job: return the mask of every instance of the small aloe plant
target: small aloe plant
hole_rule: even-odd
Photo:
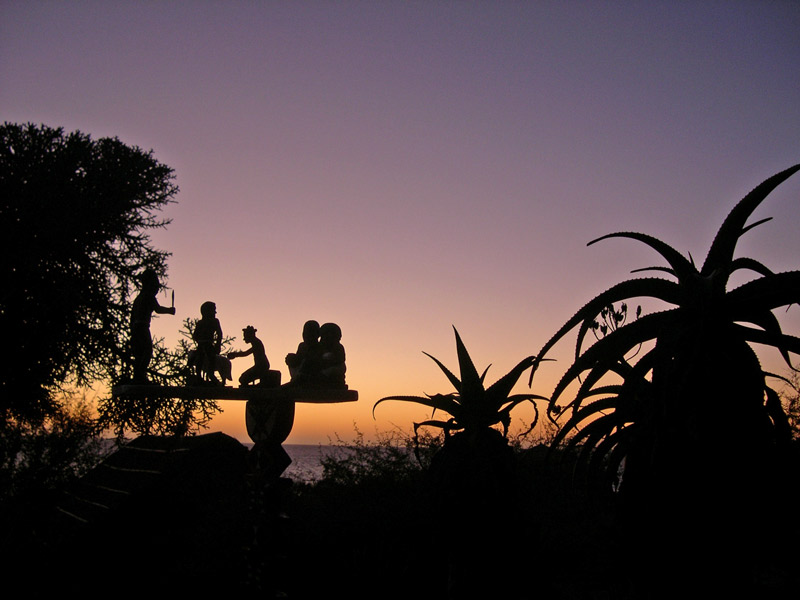
[[[454,387],[456,391],[446,394],[438,394],[421,396],[395,395],[382,398],[373,406],[373,414],[376,407],[383,402],[391,400],[417,403],[432,408],[434,415],[437,410],[449,414],[450,418],[446,420],[432,419],[414,424],[415,431],[421,426],[432,426],[442,429],[448,437],[451,432],[462,430],[469,433],[499,425],[503,427],[503,435],[506,436],[510,425],[511,411],[520,404],[527,401],[534,405],[535,417],[531,425],[531,430],[538,420],[538,411],[535,400],[550,400],[533,393],[511,394],[512,389],[524,372],[534,364],[536,357],[530,356],[522,360],[509,372],[487,388],[485,384],[485,378],[489,367],[479,374],[458,332],[454,327],[459,364],[460,378],[453,373],[438,359],[424,351],[441,369]]]
[[[441,361],[426,353],[442,370],[455,389],[452,393],[421,396],[396,395],[382,398],[372,407],[389,400],[418,403],[451,416],[446,419],[432,419],[414,424],[415,432],[424,425],[439,428],[445,432],[445,441],[432,458],[427,474],[428,489],[436,522],[445,527],[439,533],[450,540],[445,555],[450,597],[493,597],[507,572],[506,556],[504,552],[485,551],[486,540],[494,534],[499,520],[507,520],[514,505],[513,498],[515,487],[515,455],[507,440],[511,411],[521,403],[528,402],[534,405],[535,415],[531,428],[535,426],[538,416],[535,400],[549,400],[533,393],[511,394],[513,388],[523,373],[534,364],[536,358],[532,356],[523,359],[511,371],[486,388],[485,381],[488,368],[479,374],[458,333],[454,327],[460,377],[451,372]],[[502,425],[502,433],[496,429],[495,425]]]

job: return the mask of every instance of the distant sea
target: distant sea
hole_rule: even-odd
[[[321,462],[323,456],[334,454],[343,450],[338,447],[330,445],[310,444],[283,444],[283,447],[289,455],[292,461],[289,467],[284,471],[283,476],[298,480],[311,482],[321,480],[323,469]],[[244,443],[248,448],[252,447],[252,443]]]

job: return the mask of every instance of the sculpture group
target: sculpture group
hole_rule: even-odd
[[[186,384],[192,386],[223,385],[232,378],[232,359],[251,356],[254,364],[239,376],[239,387],[251,386],[276,387],[281,385],[281,372],[272,369],[263,342],[256,336],[257,330],[252,325],[244,326],[242,340],[250,346],[245,350],[222,353],[223,333],[214,302],[206,301],[200,307],[201,318],[197,320],[191,335],[196,346],[188,353],[187,361],[189,370]],[[341,328],[335,323],[320,324],[313,319],[304,324],[301,341],[296,351],[287,355],[285,361],[290,373],[290,380],[285,386],[301,385],[345,390],[346,356],[341,340],[342,336]],[[139,276],[140,291],[133,303],[130,325],[130,348],[133,360],[133,384],[148,384],[147,371],[153,355],[153,344],[150,332],[152,314],[175,314],[174,293],[171,307],[161,306],[156,298],[161,285],[155,272],[148,268]]]

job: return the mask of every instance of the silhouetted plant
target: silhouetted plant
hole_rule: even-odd
[[[574,328],[578,328],[575,359],[552,392],[548,413],[565,412],[556,408],[568,386],[581,379],[575,397],[564,407],[571,410],[560,437],[577,430],[575,441],[614,477],[624,457],[625,467],[621,490],[634,521],[647,522],[663,535],[691,531],[694,551],[703,552],[697,544],[713,536],[717,550],[728,541],[731,561],[742,539],[754,543],[759,515],[773,499],[777,464],[781,464],[777,451],[786,440],[785,416],[766,380],[751,343],[776,347],[791,367],[789,353],[800,353],[800,338],[784,334],[772,309],[800,302],[800,271],[774,273],[755,259],[733,257],[737,241],[746,232],[769,219],[746,225],[747,218],[771,191],[800,168],[798,164],[767,179],[740,201],[724,220],[701,268],[660,240],[641,233],[624,232],[609,234],[589,243],[616,237],[635,239],[655,249],[668,263],[668,267],[649,267],[675,277],[676,281],[652,277],[624,281],[605,291],[583,306],[541,349],[540,358]],[[608,305],[635,297],[652,297],[675,307],[643,316],[602,336],[585,351],[580,348],[598,315]],[[726,288],[732,273],[745,269],[760,276],[730,291]],[[641,345],[653,346],[633,364],[626,362],[625,355]],[[622,383],[603,386],[606,376],[616,374]],[[656,530],[638,530],[643,537]]]
[[[14,341],[14,351],[6,354],[0,366],[0,418],[40,419],[54,409],[58,391],[106,380],[109,371],[128,357],[118,350],[127,344],[131,293],[137,273],[150,266],[161,276],[165,273],[168,253],[152,248],[149,232],[169,223],[157,215],[177,194],[173,170],[154,159],[153,154],[111,138],[93,139],[80,132],[65,133],[62,128],[4,123],[0,128],[0,257],[0,279],[4,288],[0,296],[0,327],[7,339]]]
[[[511,411],[522,402],[530,402],[537,412],[535,401],[548,399],[532,393],[510,394],[524,371],[532,366],[535,357],[528,357],[519,362],[513,369],[490,386],[484,386],[488,368],[479,374],[458,333],[454,327],[460,377],[453,374],[441,361],[426,353],[442,370],[455,389],[453,393],[422,396],[390,396],[380,399],[374,406],[389,400],[417,403],[451,415],[448,420],[432,419],[414,424],[415,436],[420,427],[440,428],[445,434],[443,446],[433,456],[427,473],[435,518],[443,524],[444,531],[450,538],[448,565],[450,576],[450,596],[456,598],[480,591],[488,593],[503,567],[496,549],[486,547],[488,537],[498,518],[509,518],[514,508],[515,474],[515,456],[507,438]],[[502,432],[495,429],[496,425],[502,425]],[[531,429],[537,424],[534,418]]]
[[[448,435],[454,431],[476,432],[500,424],[503,428],[503,436],[507,434],[510,423],[510,412],[522,402],[530,402],[539,415],[534,400],[547,400],[547,398],[531,393],[510,395],[513,388],[524,371],[533,365],[535,357],[527,357],[503,377],[486,389],[484,382],[488,367],[480,376],[458,333],[454,327],[460,371],[460,378],[454,375],[442,362],[425,352],[442,370],[457,391],[446,394],[420,396],[399,395],[385,397],[376,402],[373,409],[383,402],[390,400],[418,403],[432,408],[434,413],[438,410],[448,414],[452,417],[445,421],[433,419],[414,424],[415,431],[421,426],[433,426],[441,429]],[[531,430],[536,424],[535,418],[531,425]]]
[[[320,447],[320,462],[323,468],[321,480],[325,484],[349,486],[384,480],[396,482],[418,479],[423,466],[415,457],[415,449],[420,445],[427,450],[438,447],[432,439],[426,438],[421,441],[412,436],[399,431],[378,432],[375,440],[368,441],[357,427],[354,439],[347,441],[337,437],[336,443],[331,445],[331,451],[325,452]]]
[[[787,384],[778,396],[783,410],[787,418],[787,424],[789,431],[789,436],[796,442],[800,442],[800,374],[796,371],[791,371],[785,379]]]
[[[17,536],[30,541],[32,530],[41,526],[41,511],[64,486],[78,478],[98,463],[110,446],[103,441],[96,425],[90,402],[86,397],[71,395],[58,398],[58,407],[43,420],[33,423],[27,420],[6,422],[0,433],[0,529],[2,533],[2,546],[11,553],[18,549],[11,540]],[[0,552],[3,561],[8,558]]]
[[[205,427],[220,409],[216,400],[204,398],[180,398],[172,399],[160,397],[153,398],[141,397],[133,398],[123,396],[102,398],[98,404],[100,426],[112,430],[118,438],[128,433],[162,435],[182,435],[194,433]],[[165,348],[163,339],[154,340],[154,351],[148,374],[151,382],[163,386],[184,386],[191,372],[188,362],[188,354],[195,347],[191,337],[197,319],[186,318],[180,332],[181,336],[176,347],[172,349]],[[223,341],[223,354],[227,351],[235,338],[225,337]],[[124,371],[120,371],[119,377],[124,377]]]

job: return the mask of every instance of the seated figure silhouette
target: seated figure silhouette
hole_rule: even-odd
[[[293,382],[299,382],[306,381],[313,377],[319,371],[320,367],[319,336],[320,326],[318,322],[314,320],[308,320],[304,325],[302,333],[302,342],[299,344],[296,352],[287,355],[285,361],[289,368],[290,378]]]
[[[251,346],[248,350],[231,352],[226,355],[231,359],[252,355],[254,360],[254,365],[242,373],[239,379],[240,386],[245,386],[250,385],[257,381],[262,385],[277,385],[280,381],[280,372],[270,370],[270,364],[266,354],[263,342],[255,335],[257,331],[253,326],[248,326],[243,329],[243,340]]]
[[[341,342],[342,334],[341,329],[336,323],[325,323],[320,328],[320,338],[319,342],[320,352],[320,370],[318,379],[320,383],[337,387],[345,387],[346,359],[345,350]]]
[[[141,287],[139,293],[133,302],[130,323],[130,345],[133,361],[133,383],[148,383],[147,371],[153,355],[153,344],[150,329],[152,314],[175,314],[175,307],[164,307],[159,304],[156,298],[160,285],[156,272],[151,268],[146,268],[139,277]]]
[[[207,301],[201,305],[201,318],[196,324],[192,336],[197,346],[194,355],[190,356],[190,362],[195,368],[197,377],[202,381],[206,380],[216,384],[220,383],[215,373],[220,372],[223,385],[227,379],[231,379],[230,362],[227,358],[220,355],[223,335],[220,323],[216,316],[216,306],[214,302]]]

